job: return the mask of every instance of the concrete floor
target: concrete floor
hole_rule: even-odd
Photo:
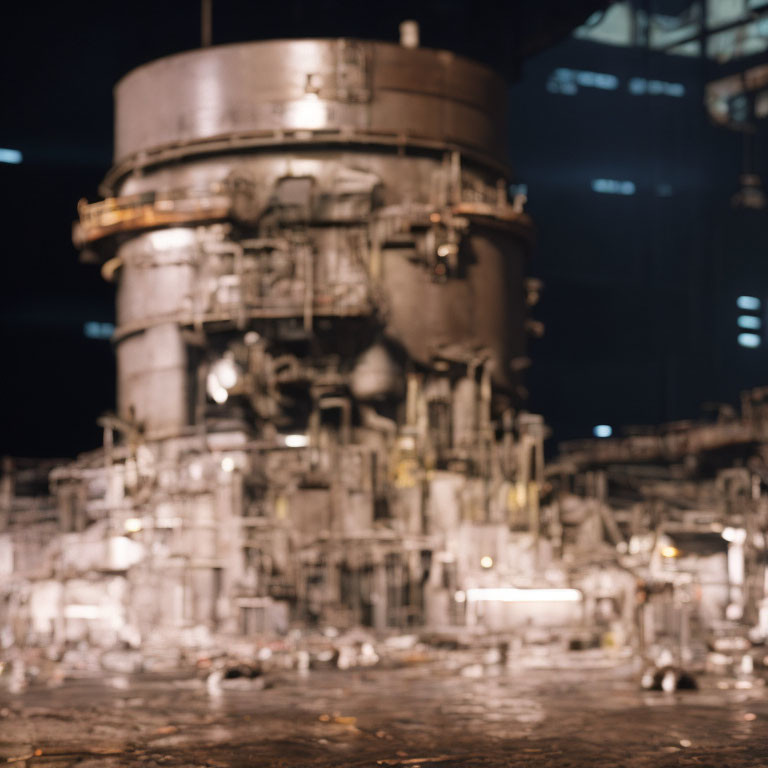
[[[620,766],[628,768],[678,766],[768,766],[768,694],[760,681],[734,686],[734,681],[702,679],[700,690],[670,694],[643,692],[629,667],[594,663],[575,655],[556,668],[465,666],[449,659],[397,669],[331,670],[234,681],[231,689],[211,693],[202,679],[112,676],[71,680],[56,688],[34,687],[21,694],[0,693],[0,763],[27,768],[87,768],[207,766],[215,768],[250,766],[397,766],[433,768],[484,766]]]

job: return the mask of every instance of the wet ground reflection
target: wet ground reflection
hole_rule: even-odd
[[[195,678],[123,677],[72,680],[57,688],[34,687],[21,695],[0,694],[0,763],[24,767],[211,766],[423,766],[430,768],[465,766],[768,766],[768,698],[759,680],[750,687],[704,679],[700,690],[672,694],[643,692],[629,667],[568,666],[558,669],[483,669],[482,675],[468,675],[444,662],[402,668],[290,673],[256,681],[243,681],[212,696],[204,682]]]

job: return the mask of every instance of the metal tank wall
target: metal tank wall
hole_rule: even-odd
[[[522,413],[528,295],[524,273],[533,230],[519,199],[508,201],[509,172],[504,163],[505,85],[491,70],[447,52],[351,40],[288,40],[220,46],[164,58],[129,73],[116,87],[115,163],[104,182],[105,201],[82,205],[74,239],[117,287],[118,416],[105,422],[108,516],[115,529],[145,546],[145,563],[130,570],[136,600],[132,610],[141,632],[151,624],[140,608],[160,582],[166,585],[163,621],[173,626],[202,625],[228,633],[285,628],[290,621],[390,626],[455,624],[467,620],[458,596],[467,587],[510,583],[522,549],[538,548],[538,482],[541,477],[542,420]]]

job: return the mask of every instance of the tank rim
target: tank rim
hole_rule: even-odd
[[[118,79],[113,87],[113,93],[116,94],[121,85],[135,73],[163,62],[183,57],[189,57],[203,54],[207,52],[240,47],[248,47],[262,45],[312,42],[331,43],[336,43],[345,41],[394,48],[409,52],[416,51],[422,51],[449,57],[462,63],[482,69],[488,74],[505,83],[507,82],[498,71],[486,64],[470,57],[442,48],[435,48],[424,46],[420,46],[416,48],[407,48],[396,42],[369,38],[347,37],[308,37],[292,37],[269,38],[217,44],[206,47],[199,47],[164,55],[150,60],[130,69]]]

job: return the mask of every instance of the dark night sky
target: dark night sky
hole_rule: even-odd
[[[735,136],[708,126],[701,102],[702,86],[711,73],[699,63],[566,40],[567,32],[603,3],[598,0],[529,0],[504,3],[440,0],[370,4],[325,0],[291,0],[277,4],[214,0],[213,43],[277,37],[346,36],[395,40],[399,21],[415,17],[421,24],[423,45],[453,49],[499,68],[511,82],[510,156],[530,191],[530,205],[542,237],[532,271],[544,278],[548,288],[538,314],[548,323],[548,337],[532,346],[531,406],[543,413],[559,438],[585,434],[597,420],[616,424],[678,418],[695,413],[703,399],[732,398],[740,386],[765,383],[755,357],[735,357],[718,324],[729,319],[717,303],[718,289],[751,279],[767,232],[763,219],[741,219],[725,210],[737,180],[740,148]],[[0,37],[0,105],[0,146],[22,150],[25,162],[17,166],[0,164],[3,242],[0,306],[4,350],[0,391],[0,453],[22,456],[71,455],[99,444],[95,418],[114,404],[114,362],[109,342],[86,339],[81,331],[86,320],[112,320],[113,288],[102,281],[96,268],[79,264],[69,236],[78,198],[92,198],[111,161],[112,85],[131,68],[158,57],[199,45],[199,2],[168,0],[152,3],[18,3],[4,9]],[[547,75],[559,65],[645,77],[662,68],[665,80],[685,81],[688,97],[678,103],[643,104],[618,94],[587,93],[575,100],[545,92]],[[638,179],[638,195],[631,199],[599,199],[585,191],[595,177]],[[661,201],[651,193],[660,180],[673,184],[675,196]]]

